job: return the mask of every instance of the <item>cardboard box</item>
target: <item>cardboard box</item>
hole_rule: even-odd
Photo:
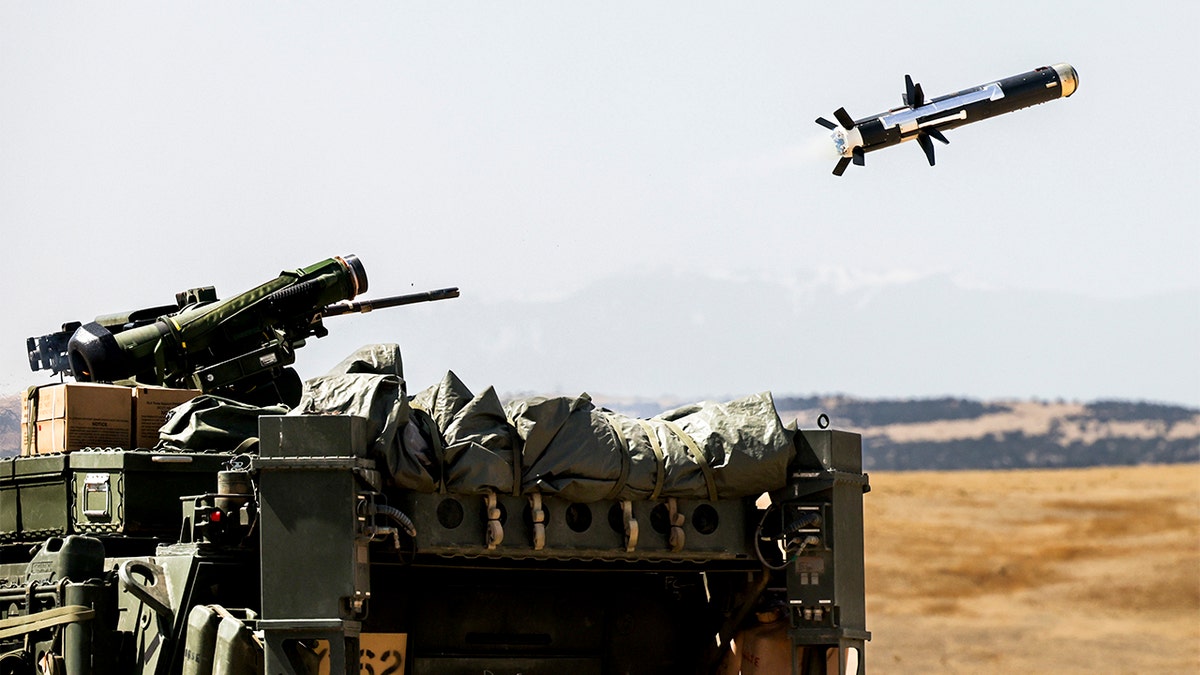
[[[36,429],[36,426],[30,427],[30,417],[29,396],[31,389],[22,390],[21,398],[20,439],[20,445],[19,452],[20,456],[26,456],[31,454],[30,450],[33,446],[33,439],[30,435],[32,429]]]
[[[134,428],[133,434],[134,448],[153,448],[159,442],[159,430],[164,423],[168,412],[172,409],[191,400],[202,393],[198,390],[169,388],[150,386],[137,386],[133,388],[134,410],[133,414]]]
[[[23,441],[22,455],[63,453],[87,447],[128,447],[131,440],[132,420],[132,407],[130,389],[122,386],[88,383],[63,383],[40,387],[30,394],[35,400],[24,399],[23,416],[26,420],[22,435]]]

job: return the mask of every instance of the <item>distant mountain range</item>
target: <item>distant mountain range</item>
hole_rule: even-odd
[[[595,394],[724,398],[766,390],[781,394],[828,392],[877,399],[963,395],[980,399],[1140,400],[1200,406],[1200,290],[1185,290],[1135,298],[1101,299],[1059,292],[965,287],[946,275],[889,279],[862,278],[832,271],[810,275],[775,270],[761,278],[672,275],[660,272],[627,275],[554,295],[557,286],[549,279],[545,297],[489,299],[480,290],[464,289],[460,299],[329,323],[330,336],[309,342],[297,360],[302,376],[315,376],[366,342],[399,342],[410,389],[419,391],[452,369],[473,389]]]
[[[1005,399],[1136,400],[1200,407],[1200,288],[1126,298],[1098,298],[1062,292],[972,287],[947,274],[882,276],[819,267],[820,254],[797,251],[796,269],[769,269],[749,275],[672,273],[664,270],[623,271],[614,260],[613,277],[581,285],[549,277],[540,293],[502,294],[503,278],[490,288],[462,288],[462,298],[328,320],[329,336],[308,340],[295,365],[304,378],[320,375],[364,343],[400,343],[409,391],[417,391],[437,382],[451,368],[476,392],[490,385],[500,392],[523,392],[722,399],[770,389],[778,395],[814,392],[840,393],[873,400],[962,396],[984,400]],[[0,327],[0,391],[15,391],[52,377],[30,373],[27,356],[19,348],[35,328],[20,330],[10,322]],[[686,246],[671,252],[686,256]]]
[[[18,453],[20,446],[20,395],[0,397],[0,456],[10,456]]]
[[[1031,401],[981,401],[958,398],[868,400],[842,396],[776,397],[777,407],[784,422],[795,420],[800,428],[815,428],[819,414],[828,414],[833,427],[863,434],[865,467],[869,471],[1046,468],[1200,462],[1200,410],[1181,406],[1125,401],[1082,403]],[[685,402],[667,397],[656,399],[595,396],[596,403],[638,417],[648,417]],[[19,447],[19,395],[0,397],[0,456],[16,455]]]

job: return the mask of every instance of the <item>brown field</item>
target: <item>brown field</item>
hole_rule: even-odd
[[[1028,471],[872,473],[872,491],[865,496],[866,571],[868,628],[874,634],[865,654],[869,673],[1200,673],[1200,464],[1162,466]]]

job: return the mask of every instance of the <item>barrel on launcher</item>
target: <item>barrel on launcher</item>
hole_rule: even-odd
[[[460,295],[458,287],[442,289],[361,301],[352,301],[346,300],[329,305],[323,308],[321,312],[323,317],[336,316],[352,313],[366,313],[379,309],[383,309],[411,304],[456,298]]]
[[[865,154],[915,139],[923,150],[931,167],[935,162],[933,138],[946,145],[949,141],[942,132],[977,121],[1073,94],[1078,86],[1077,71],[1068,64],[1060,63],[930,100],[926,101],[920,84],[915,84],[909,75],[905,76],[904,106],[855,121],[843,107],[834,112],[837,124],[820,116],[814,121],[832,131],[831,137],[841,158],[833,170],[834,175],[841,176],[850,163],[865,167]]]

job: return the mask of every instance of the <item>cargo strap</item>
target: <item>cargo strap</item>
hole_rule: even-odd
[[[617,499],[625,487],[629,477],[631,460],[629,445],[612,414],[605,413],[601,415],[617,443],[620,454],[621,466],[619,478],[605,499]]]
[[[679,437],[686,446],[703,473],[710,501],[717,501],[718,495],[715,480],[712,469],[702,451],[693,439],[680,427],[674,422],[662,420],[666,427]]]
[[[95,610],[89,607],[81,605],[67,605],[26,615],[0,620],[0,640],[62,625],[90,620],[95,616]]]
[[[28,422],[23,426],[21,456],[32,456],[36,454],[36,437],[38,413],[38,393],[39,387],[35,385],[27,389],[23,417]]]
[[[646,434],[656,459],[656,469],[655,484],[652,492],[649,498],[651,501],[657,500],[662,490],[665,480],[665,456],[657,435],[654,429],[646,420],[638,419],[637,421]]]
[[[520,496],[523,490],[523,449],[514,446],[511,453],[512,483],[511,495],[515,497]]]

